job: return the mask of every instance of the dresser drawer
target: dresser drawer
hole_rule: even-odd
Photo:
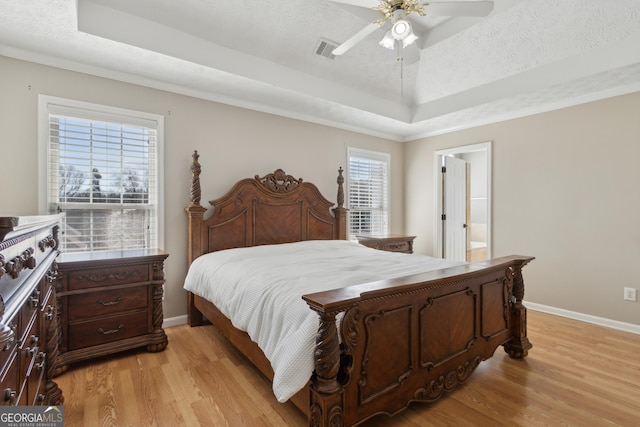
[[[24,340],[30,332],[33,325],[36,320],[36,313],[39,307],[39,302],[40,290],[34,290],[31,295],[25,303],[20,311],[20,318],[21,316],[20,324],[21,330],[22,328],[20,339]]]
[[[19,380],[18,376],[19,368],[17,353],[14,347],[9,356],[10,356],[3,372],[3,376],[0,380],[0,392],[1,394],[0,405],[14,405],[17,401],[19,385]]]
[[[73,290],[84,289],[105,286],[143,282],[149,281],[149,268],[147,264],[138,265],[118,266],[110,268],[101,268],[73,271],[68,272],[68,289]]]
[[[29,372],[27,388],[28,392],[28,405],[41,405],[43,402],[45,397],[43,384],[43,380],[45,375],[46,353],[41,351],[35,355],[31,371]]]
[[[125,288],[113,289],[76,295],[70,295],[68,298],[68,321],[73,321],[113,315],[127,311],[138,309],[143,309],[148,307],[148,286],[137,286],[130,288]]]
[[[138,312],[126,315],[103,318],[85,322],[70,324],[68,329],[69,333],[69,350],[71,350],[103,344],[137,336],[145,334],[149,332],[147,311]]]
[[[18,342],[18,336],[17,338],[18,331],[17,326],[12,321],[8,326],[13,332],[10,338],[8,338],[4,346],[0,350],[0,373],[4,373],[8,369],[10,364],[9,360],[13,358],[15,354]]]

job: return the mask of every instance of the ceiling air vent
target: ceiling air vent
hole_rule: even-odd
[[[326,58],[333,59],[336,57],[332,54],[332,52],[338,45],[337,43],[324,39],[320,39],[317,45],[315,50],[315,54]]]

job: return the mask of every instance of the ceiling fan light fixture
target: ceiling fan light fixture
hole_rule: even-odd
[[[380,40],[379,44],[383,47],[392,50],[394,50],[395,46],[395,40],[396,40],[393,36],[391,32],[391,30],[388,30],[382,40]]]
[[[391,29],[391,33],[393,37],[397,40],[403,40],[409,36],[413,34],[412,28],[410,22],[404,19],[397,19],[394,23]]]
[[[403,48],[405,48],[415,42],[418,38],[412,31],[407,37],[402,40],[403,44]]]

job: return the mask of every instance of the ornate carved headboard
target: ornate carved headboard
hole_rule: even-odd
[[[346,210],[344,206],[344,197],[342,169],[338,170],[338,200],[337,207],[323,196],[315,185],[296,178],[279,169],[262,177],[257,176],[238,181],[226,195],[209,202],[214,208],[213,216],[205,220],[204,215],[207,209],[200,205],[200,185],[199,176],[201,171],[198,152],[193,153],[191,193],[191,205],[185,209],[188,215],[189,225],[189,263],[202,254],[224,249],[270,244],[287,243],[306,240],[335,239],[346,239]]]

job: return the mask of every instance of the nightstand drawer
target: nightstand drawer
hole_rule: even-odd
[[[136,286],[138,287],[126,288],[112,289],[84,294],[70,295],[68,298],[68,321],[73,321],[113,315],[127,311],[138,309],[146,309],[148,306],[148,286]]]
[[[84,289],[102,286],[109,286],[113,285],[126,284],[149,281],[149,271],[148,264],[120,266],[109,268],[89,269],[69,272],[68,283],[69,290],[73,290]]]
[[[405,241],[402,242],[384,243],[381,244],[382,248],[382,250],[394,252],[406,252],[412,250],[412,247],[409,242]]]
[[[142,311],[137,313],[121,316],[117,316],[79,323],[69,325],[69,350],[73,350],[121,340],[145,334],[149,332],[147,311]]]

